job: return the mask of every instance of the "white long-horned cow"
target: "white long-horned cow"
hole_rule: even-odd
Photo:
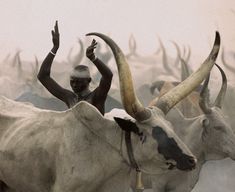
[[[166,117],[169,121],[174,122],[174,130],[179,137],[185,142],[190,149],[196,156],[198,160],[197,164],[196,169],[190,172],[184,172],[176,170],[160,175],[152,175],[145,178],[146,188],[152,187],[154,192],[189,192],[193,189],[199,178],[199,174],[204,163],[209,160],[217,160],[229,157],[235,161],[235,135],[232,129],[226,120],[221,109],[223,101],[225,96],[227,84],[227,79],[225,74],[221,68],[217,65],[221,73],[223,82],[219,93],[215,101],[215,104],[210,108],[208,101],[209,101],[208,88],[209,77],[205,80],[201,93],[200,106],[204,114],[194,118],[185,118],[182,114],[178,109],[172,110]],[[148,181],[151,177],[152,184]]]
[[[132,97],[132,101],[137,101],[132,103],[132,105],[127,106],[130,108],[125,108],[128,114],[135,118],[136,120],[135,111],[136,113],[137,114],[142,112],[145,116],[146,114],[146,108],[142,107],[135,95],[134,91],[133,90],[133,85],[131,88],[124,85],[131,85],[132,83],[131,79],[126,79],[124,80],[131,83],[125,84],[124,84],[123,88],[121,85],[121,91],[123,94],[121,95],[128,95]],[[125,61],[124,55],[123,57],[121,50],[117,47],[113,46],[111,46],[111,48],[114,53],[116,52],[115,56],[116,62],[120,61],[121,65],[118,66],[119,74],[119,79],[121,79],[125,78],[124,73],[129,72],[129,68],[125,67],[129,65]],[[178,97],[179,99],[181,93],[179,93],[172,91],[177,94],[173,95],[169,95],[172,93],[169,93],[169,92],[162,97],[158,100],[156,106],[162,110],[166,115],[168,111],[169,111],[171,107],[167,108],[164,102],[161,106],[161,102],[165,99],[167,100],[172,97],[173,99],[171,101]],[[89,34],[91,35],[96,35],[102,38],[103,39],[110,45],[114,44],[110,39],[106,39],[103,35],[95,33]],[[219,43],[219,35],[220,34],[216,33],[215,45],[214,49]],[[181,83],[181,87],[182,85],[185,89],[188,89],[187,85],[186,85],[189,80],[189,78],[183,83]],[[211,54],[211,59],[215,61],[216,57],[212,56],[213,52],[213,50]],[[124,97],[122,99],[123,103],[128,102],[129,102],[127,99],[126,101]],[[219,46],[217,46],[217,51],[219,50]],[[171,164],[171,168],[175,166]],[[172,104],[167,103],[171,106]],[[122,72],[123,69],[123,75],[121,72]],[[210,60],[209,57],[208,60]],[[178,88],[174,89],[177,90],[177,89]],[[183,90],[182,88],[181,91]]]
[[[212,51],[207,59],[197,71],[174,89],[170,91],[162,97],[156,107],[146,108],[142,106],[135,95],[128,64],[125,61],[124,55],[116,43],[106,36],[98,33],[91,33],[102,37],[112,49],[114,54],[119,71],[120,79],[120,86],[123,104],[125,109],[137,122],[132,122],[128,120],[115,117],[115,121],[109,120],[101,115],[96,108],[84,101],[80,102],[72,108],[63,112],[58,112],[46,110],[42,110],[29,105],[12,101],[0,96],[0,178],[2,191],[33,192],[95,192],[106,192],[111,190],[114,192],[127,191],[130,184],[130,171],[132,170],[129,161],[127,149],[130,144],[124,142],[124,132],[126,137],[134,133],[130,139],[133,147],[132,155],[140,170],[152,172],[163,172],[175,166],[181,170],[192,170],[196,165],[196,159],[184,143],[178,137],[174,132],[171,124],[165,118],[165,114],[178,102],[193,90],[209,73],[214,63],[218,53],[220,44],[220,38],[217,32],[216,39]]]

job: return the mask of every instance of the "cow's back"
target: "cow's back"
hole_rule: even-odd
[[[57,152],[59,148],[62,135],[63,123],[66,112],[58,112],[46,110],[42,110],[34,107],[32,105],[16,102],[8,99],[4,97],[0,97],[0,172],[0,180],[2,180],[6,183],[11,183],[14,188],[23,188],[26,192],[28,188],[24,188],[24,186],[30,187],[30,185],[35,186],[42,191],[46,188],[50,188],[55,178],[55,160]],[[32,178],[32,181],[28,180]]]
[[[95,107],[86,102],[80,102],[70,109],[64,112],[60,112],[38,109],[32,106],[9,100],[5,98],[0,98],[0,115],[5,125],[0,125],[1,132],[0,137],[0,179],[9,186],[14,189],[19,189],[20,191],[41,192],[49,192],[53,190],[66,191],[72,188],[76,188],[82,191],[94,191],[98,186],[103,186],[107,179],[113,176],[113,174],[119,172],[121,165],[125,167],[123,172],[128,172],[127,165],[123,162],[119,151],[113,149],[112,142],[116,138],[119,143],[121,140],[121,135],[117,136],[118,127],[116,123],[103,117]],[[123,175],[119,177],[123,182]],[[111,136],[106,138],[107,135]]]

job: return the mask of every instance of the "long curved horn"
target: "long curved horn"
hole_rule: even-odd
[[[160,47],[162,51],[162,60],[164,69],[170,74],[172,74],[175,78],[175,75],[172,70],[169,66],[169,64],[166,51],[165,46],[163,44],[161,38],[160,40],[160,36],[158,39],[159,41]]]
[[[175,41],[171,41],[175,47],[176,48],[177,56],[175,60],[174,66],[177,67],[178,67],[179,62],[181,58],[181,51],[179,46]]]
[[[180,58],[181,64],[181,81],[183,81],[190,76],[190,72],[187,64],[183,58]]]
[[[22,78],[23,73],[22,64],[22,63],[20,55],[21,51],[19,51],[17,55],[17,59],[16,57],[17,61],[17,66],[18,78]]]
[[[191,53],[191,49],[189,45],[188,46],[188,52],[187,54],[186,47],[184,47],[184,53],[185,61],[188,63],[190,59]]]
[[[154,55],[158,55],[161,51],[161,47],[157,47],[159,48],[154,52]],[[159,41],[159,36],[158,38],[158,43]]]
[[[39,69],[39,62],[37,57],[35,54],[35,66],[32,62],[31,64],[32,70],[32,79],[36,81],[37,81],[37,76]]]
[[[80,47],[80,48],[79,52],[75,55],[73,59],[72,60],[72,56],[73,48],[70,48],[67,58],[68,62],[72,65],[73,68],[80,64],[83,58],[84,52],[84,48],[82,40],[79,38],[78,39],[78,43]]]
[[[135,92],[132,80],[132,77],[129,66],[122,51],[119,47],[112,39],[105,35],[100,33],[92,32],[94,33],[88,33],[87,36],[94,35],[99,37],[105,41],[110,47],[114,55],[116,62],[119,74],[119,80],[121,96],[123,105],[127,113],[137,120],[144,120],[150,117],[150,112],[141,104],[136,95]]]
[[[189,62],[191,55],[191,49],[189,45],[188,48],[188,54],[185,60],[186,60],[187,64]]]
[[[182,82],[177,86],[168,92],[160,98],[159,99],[156,105],[159,108],[166,114],[167,114],[167,112],[181,100],[189,94],[198,86],[209,73],[215,62],[216,58],[217,58],[220,46],[220,37],[219,32],[216,32],[215,40],[214,43],[213,48],[211,52],[208,57],[197,71],[190,75],[187,79]]]
[[[137,55],[136,51],[137,47],[136,45],[136,41],[133,34],[132,33],[129,39],[129,44],[130,54],[133,55]]]
[[[222,104],[226,93],[227,87],[227,80],[226,75],[222,68],[219,65],[215,64],[220,71],[222,78],[222,85],[218,95],[215,101],[214,106],[216,106],[220,108],[222,108]]]
[[[38,74],[39,70],[39,62],[37,56],[35,54],[35,74]]]
[[[202,110],[205,114],[207,114],[211,113],[211,108],[209,106],[209,94],[208,85],[210,77],[210,73],[205,80],[203,84],[203,86],[200,93],[199,105]]]
[[[72,63],[73,67],[75,67],[80,64],[83,58],[84,54],[84,48],[82,40],[79,38],[78,37],[78,42],[80,46],[80,50],[75,57]]]
[[[20,54],[21,50],[17,50],[13,57],[11,65],[13,67],[15,67],[17,64],[18,55]]]

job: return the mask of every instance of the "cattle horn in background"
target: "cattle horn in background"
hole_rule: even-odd
[[[150,117],[150,112],[141,104],[136,96],[133,85],[131,72],[128,64],[122,51],[114,41],[107,36],[103,34],[94,32],[86,35],[94,35],[99,37],[103,39],[111,48],[115,57],[119,73],[119,77],[121,94],[123,104],[125,109],[127,113],[136,119],[140,120],[144,120]],[[200,67],[197,71],[192,74],[185,80],[164,95],[157,101],[156,106],[160,109],[166,114],[169,110],[181,100],[185,97],[200,84],[209,73],[214,64],[219,52],[220,44],[220,36],[218,32],[216,32],[216,35],[213,48],[209,56]]]
[[[165,114],[174,106],[181,100],[185,97],[200,84],[209,73],[213,66],[218,55],[219,50],[220,46],[220,37],[219,32],[216,32],[216,34],[214,44],[211,52],[208,57],[201,66],[198,70],[193,73],[186,79],[177,86],[175,87],[157,100],[156,106],[162,110]]]
[[[209,94],[208,85],[210,77],[210,73],[205,80],[203,84],[202,90],[201,90],[200,94],[200,98],[199,103],[200,107],[205,114],[210,114],[211,112],[211,110],[209,104]]]
[[[200,94],[201,98],[200,99],[200,103],[199,103],[201,108],[205,114],[209,114],[211,113],[211,109],[209,105],[209,95],[208,84],[210,76],[208,76],[203,85],[203,87]],[[219,65],[215,64],[216,66],[220,71],[222,78],[222,83],[221,88],[215,100],[214,106],[215,106],[221,109],[222,108],[222,104],[226,93],[227,87],[227,78],[223,70]]]
[[[223,70],[219,65],[215,64],[218,68],[220,71],[222,78],[222,85],[218,95],[215,101],[214,106],[216,106],[220,108],[222,108],[222,103],[223,103],[227,88],[227,79],[225,74]]]

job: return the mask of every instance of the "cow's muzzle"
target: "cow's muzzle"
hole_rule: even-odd
[[[180,170],[184,171],[188,171],[192,170],[196,168],[197,159],[195,157],[191,156],[185,156],[179,160],[176,165],[176,167]]]

